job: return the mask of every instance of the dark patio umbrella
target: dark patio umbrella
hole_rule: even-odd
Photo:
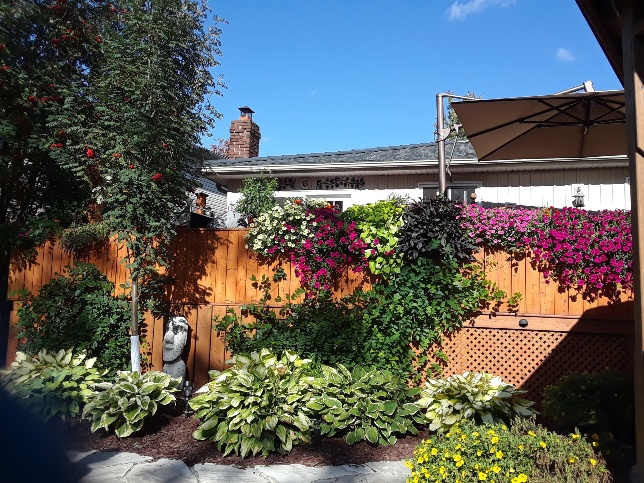
[[[624,91],[597,91],[585,93],[456,102],[452,103],[468,138],[475,150],[480,161],[495,160],[567,158],[585,158],[627,155]]]

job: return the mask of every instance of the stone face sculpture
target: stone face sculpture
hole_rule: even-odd
[[[183,317],[180,316],[170,317],[163,341],[163,372],[175,378],[184,378],[186,369],[186,364],[181,358],[182,353],[188,337],[188,321]]]

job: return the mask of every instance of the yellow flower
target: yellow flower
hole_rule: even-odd
[[[478,455],[476,456],[481,456],[482,452],[481,450],[478,450],[476,454]]]
[[[518,446],[518,449],[522,451],[524,450],[524,444],[523,446],[522,444]]]
[[[461,449],[462,447],[462,446],[460,443],[456,445],[455,448],[457,450]]]
[[[456,467],[460,468],[460,467],[464,465],[464,461],[462,460],[461,460],[456,463]]]
[[[430,453],[433,457],[434,456],[438,454],[438,452],[437,448],[432,448]]]
[[[439,470],[439,472],[441,476],[445,476],[447,472],[444,466],[441,466]]]
[[[495,454],[496,458],[498,459],[502,459],[503,457],[503,452],[501,451],[497,451]]]
[[[572,434],[571,437],[573,440],[578,440],[580,439],[580,435],[578,434]]]
[[[533,437],[537,435],[532,431],[528,431],[528,435],[533,436]]]
[[[499,439],[497,436],[495,436],[491,438],[491,443],[494,444],[498,443]]]
[[[494,432],[494,430],[488,430],[487,433],[488,435],[493,436],[497,433]]]
[[[595,433],[591,435],[592,439],[597,440],[599,440],[599,435]]]
[[[577,460],[577,458],[575,457],[570,457],[569,459],[569,463],[575,463]]]
[[[472,433],[472,436],[475,437],[479,437],[480,435],[479,433],[475,431],[475,432]]]
[[[542,448],[546,448],[546,446],[547,446],[545,442],[541,441],[540,440],[539,445]]]
[[[453,460],[456,462],[458,462],[462,460],[462,456],[460,454],[456,454],[455,456],[454,454]]]
[[[482,481],[487,479],[487,474],[483,472],[479,472],[478,475],[479,480]]]
[[[595,441],[593,441],[592,444],[593,447],[597,447],[599,446],[599,442]]]
[[[597,463],[598,462],[594,459],[592,458],[589,460],[592,466],[595,466]]]
[[[405,462],[405,466],[411,469],[413,468],[413,464],[410,460],[406,460]]]
[[[461,436],[461,440],[464,441],[467,439],[467,435],[466,434],[462,434]]]
[[[502,469],[498,466],[496,465],[492,467],[491,470],[492,471],[495,473],[499,473],[501,470]]]

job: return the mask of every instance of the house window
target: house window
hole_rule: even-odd
[[[454,201],[458,201],[462,203],[467,204],[474,202],[475,198],[471,195],[476,193],[476,189],[480,187],[480,184],[470,183],[472,184],[449,184],[446,189],[447,198]],[[432,199],[437,197],[439,193],[438,185],[422,185],[420,186],[423,190],[423,198],[426,199],[428,198]]]
[[[321,199],[325,201],[329,204],[338,208],[340,212],[344,211],[345,205],[345,201],[347,201],[347,207],[351,205],[351,193],[339,193],[335,191],[307,190],[308,191],[292,191],[284,192],[284,191],[276,193],[276,199],[279,205],[283,206],[286,199],[295,198],[310,198]]]

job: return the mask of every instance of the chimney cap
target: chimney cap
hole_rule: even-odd
[[[247,106],[242,106],[244,107],[239,107],[240,112],[241,116],[248,116],[252,118],[252,114],[255,112]]]

